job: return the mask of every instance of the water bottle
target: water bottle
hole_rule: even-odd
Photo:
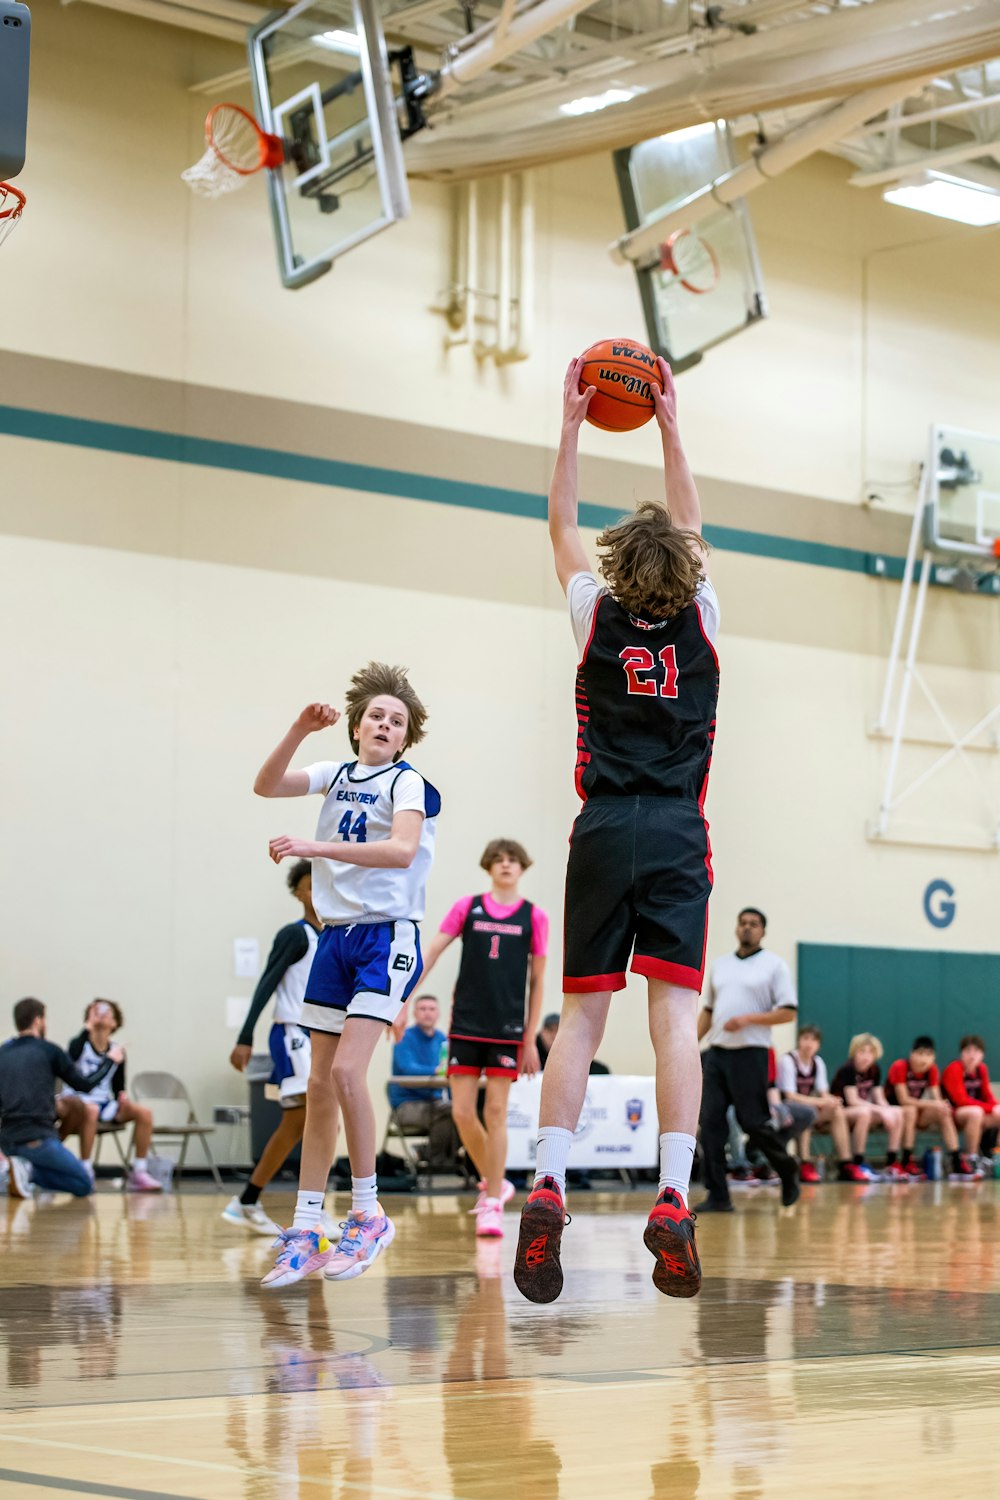
[[[996,1179],[1000,1179],[1000,1147],[994,1149],[992,1156],[992,1176]]]
[[[436,1071],[436,1076],[444,1078],[447,1074],[450,1052],[450,1044],[446,1037],[441,1044],[439,1059]]]
[[[926,1151],[923,1160],[923,1168],[928,1181],[941,1181],[943,1176],[942,1155],[940,1148],[931,1148]]]
[[[820,1155],[815,1160],[815,1166],[820,1182],[825,1181],[826,1169],[826,1161],[824,1156]]]

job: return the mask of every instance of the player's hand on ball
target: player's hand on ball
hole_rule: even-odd
[[[327,703],[316,702],[310,704],[302,710],[295,721],[296,727],[306,734],[319,731],[335,725],[341,716],[340,712]]]
[[[520,1073],[525,1076],[534,1076],[541,1071],[540,1059],[537,1047],[533,1042],[526,1042],[522,1049],[520,1064]]]
[[[650,388],[656,420],[661,430],[671,430],[676,427],[677,415],[676,391],[670,366],[660,356],[657,360],[657,366],[663,382],[663,390],[662,395],[655,383],[651,381]]]
[[[231,1066],[240,1073],[245,1072],[252,1055],[252,1047],[245,1044],[237,1044],[232,1050],[229,1059]]]
[[[284,858],[313,858],[313,846],[310,841],[291,838],[287,836],[281,836],[269,841],[269,853],[272,860],[277,864]]]
[[[582,372],[585,362],[582,356],[571,360],[564,382],[564,411],[563,418],[564,426],[578,429],[586,417],[591,400],[595,392],[595,387],[589,386],[582,393],[579,388]]]

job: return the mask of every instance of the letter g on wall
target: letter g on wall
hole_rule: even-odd
[[[957,907],[954,888],[947,880],[938,879],[930,882],[926,888],[923,898],[923,908],[926,919],[934,928],[943,929],[949,927],[955,918]]]

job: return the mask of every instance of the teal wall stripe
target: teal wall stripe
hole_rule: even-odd
[[[273,449],[0,405],[0,432],[13,436],[164,461],[262,475],[293,481],[407,498],[541,520],[546,516],[545,495]],[[873,554],[825,543],[706,524],[705,537],[718,549],[859,573],[875,572]],[[622,512],[614,507],[582,502],[579,517],[584,526],[600,528],[618,519]],[[891,577],[902,577],[903,558],[885,557],[883,570]]]

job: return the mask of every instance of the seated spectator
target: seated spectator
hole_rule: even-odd
[[[903,1109],[902,1166],[911,1176],[919,1178],[924,1175],[919,1165],[911,1159],[917,1129],[938,1129],[951,1158],[950,1179],[958,1181],[973,1179],[976,1175],[974,1167],[961,1157],[955,1117],[951,1105],[942,1096],[933,1040],[928,1036],[919,1036],[914,1040],[908,1058],[897,1059],[888,1070],[886,1086],[887,1097]]]
[[[954,1111],[956,1125],[963,1132],[966,1150],[975,1168],[984,1130],[996,1129],[1000,1124],[1000,1106],[992,1092],[988,1072],[985,1065],[985,1043],[979,1035],[972,1034],[962,1037],[959,1058],[947,1065],[942,1076],[942,1089]]]
[[[544,1018],[541,1028],[536,1035],[536,1043],[539,1059],[540,1068],[544,1070],[547,1057],[559,1028],[560,1018],[559,1013],[551,1013]],[[591,1063],[589,1070],[590,1076],[605,1076],[610,1075],[611,1071],[609,1067],[596,1058]]]
[[[389,1100],[400,1126],[426,1133],[428,1138],[428,1164],[439,1169],[454,1166],[457,1158],[457,1135],[453,1121],[450,1101],[446,1098],[443,1074],[442,1087],[410,1089],[392,1082],[388,1089]],[[440,1073],[443,1049],[447,1047],[448,1036],[438,1028],[439,1008],[437,999],[430,995],[421,995],[413,1003],[413,1021],[393,1047],[392,1070],[395,1076],[429,1077]]]
[[[832,1092],[843,1100],[844,1110],[851,1132],[854,1150],[853,1162],[869,1180],[879,1180],[881,1175],[865,1163],[865,1150],[869,1131],[879,1125],[887,1131],[886,1176],[891,1179],[907,1179],[907,1175],[899,1164],[898,1155],[903,1125],[903,1115],[898,1105],[889,1105],[881,1084],[881,1071],[878,1064],[884,1050],[878,1038],[866,1032],[851,1038],[849,1060],[837,1071],[832,1084]]]
[[[865,1175],[852,1160],[849,1130],[842,1100],[830,1090],[827,1068],[818,1052],[823,1038],[819,1026],[807,1025],[800,1030],[796,1048],[782,1056],[777,1066],[777,1084],[782,1100],[791,1107],[807,1107],[814,1112],[813,1121],[799,1132],[798,1141],[801,1182],[818,1183],[819,1176],[810,1154],[812,1128],[830,1133],[838,1166],[838,1181],[865,1181]]]
[[[112,1073],[104,1076],[83,1101],[85,1124],[80,1130],[70,1111],[81,1091],[70,1088],[57,1101],[61,1140],[74,1133],[80,1136],[80,1159],[93,1180],[94,1173],[91,1159],[98,1123],[133,1124],[133,1157],[126,1184],[128,1191],[159,1192],[162,1185],[146,1170],[152,1141],[153,1119],[151,1109],[131,1100],[125,1091],[125,1056]],[[112,1035],[122,1026],[124,1018],[120,1007],[113,1001],[96,999],[85,1009],[83,1030],[68,1044],[68,1056],[88,1079],[101,1065],[110,1052]]]
[[[68,1192],[77,1197],[87,1197],[93,1190],[93,1179],[78,1159],[58,1140],[55,1124],[55,1085],[57,1080],[85,1094],[97,1086],[123,1061],[123,1050],[111,1046],[95,1071],[85,1076],[62,1050],[46,1039],[45,1005],[39,1000],[25,997],[14,1006],[14,1022],[18,1035],[0,1046],[0,1149],[8,1156],[10,1171],[8,1190],[12,1197],[28,1197],[33,1185],[54,1192]]]

